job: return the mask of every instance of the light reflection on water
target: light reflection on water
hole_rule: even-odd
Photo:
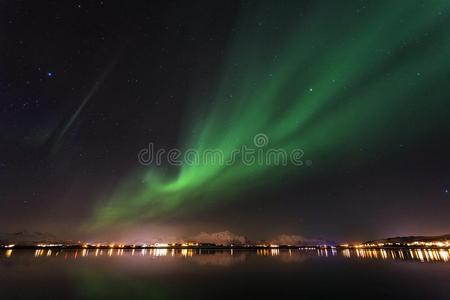
[[[0,257],[7,258],[12,258],[19,253],[23,255],[34,255],[35,258],[50,257],[61,257],[66,260],[74,260],[86,257],[118,257],[122,256],[159,257],[177,257],[192,258],[199,263],[203,260],[211,262],[216,258],[220,264],[225,265],[224,261],[242,261],[246,259],[248,255],[254,255],[264,257],[279,257],[286,261],[297,261],[302,258],[319,257],[323,258],[334,257],[341,257],[349,259],[382,260],[415,261],[424,263],[439,262],[449,262],[450,258],[450,249],[345,249],[341,250],[333,249],[318,249],[314,250],[296,249],[260,249],[252,250],[230,249],[176,249],[158,248],[156,249],[84,249],[72,250],[50,249],[37,249],[33,251],[16,249],[18,250],[9,249],[1,252]]]
[[[357,249],[352,251],[348,249],[342,251],[342,255],[348,258],[355,256],[358,258],[367,259],[381,259],[385,260],[389,259],[394,260],[411,260],[423,262],[448,262],[450,255],[450,250],[438,249],[371,249]]]

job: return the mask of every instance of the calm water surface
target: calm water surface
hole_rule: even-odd
[[[450,299],[450,252],[446,250],[362,250],[358,251],[290,250],[187,250],[154,249],[150,250],[115,250],[102,250],[55,251],[49,250],[12,250],[0,252],[0,299],[191,299],[234,299],[238,298],[317,299],[331,297],[369,299]]]

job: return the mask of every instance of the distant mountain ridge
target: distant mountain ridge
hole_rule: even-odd
[[[445,235],[431,236],[406,236],[394,237],[383,239],[373,240],[365,242],[364,244],[391,243],[400,243],[402,244],[407,243],[420,242],[445,241],[450,240],[450,234],[443,234]]]
[[[13,233],[0,233],[0,243],[3,244],[10,243],[15,244],[30,245],[38,243],[52,243],[61,242],[56,236],[50,233],[46,232],[30,232],[26,230],[25,231],[21,231]]]
[[[333,241],[326,240],[315,238],[307,238],[303,236],[295,235],[282,234],[270,240],[249,240],[246,236],[235,234],[229,231],[223,231],[210,233],[204,232],[188,238],[175,239],[176,243],[182,244],[187,242],[203,244],[214,244],[219,246],[236,245],[267,245],[271,244],[280,245],[298,246],[335,245],[337,244]],[[61,240],[51,233],[37,231],[33,232],[25,230],[13,233],[0,233],[0,245],[7,245],[11,244],[23,246],[35,246],[39,244],[78,244],[82,242],[75,242],[67,240]],[[131,244],[154,244],[154,242],[145,242],[140,241]],[[115,241],[104,241],[100,244],[115,244]],[[168,243],[163,238],[159,238],[157,243]]]
[[[268,241],[250,241],[247,237],[234,234],[228,231],[207,234],[203,232],[188,239],[193,242],[204,243],[213,243],[219,245],[227,245],[232,244],[237,245],[248,244],[252,245],[263,244],[293,245],[302,246],[311,246],[324,244],[329,245],[337,245],[333,241],[311,238],[306,238],[302,236],[282,234]],[[36,231],[34,232],[25,230],[12,233],[0,233],[0,244],[6,245],[7,244],[33,245],[40,244],[65,244],[74,242],[59,239],[53,233]],[[407,244],[417,242],[446,242],[450,241],[450,234],[433,236],[399,236],[382,239],[368,240],[362,244]]]

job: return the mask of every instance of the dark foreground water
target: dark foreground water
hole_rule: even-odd
[[[0,252],[0,299],[187,299],[232,299],[241,298],[252,299],[261,298],[288,299],[318,299],[330,297],[369,299],[450,299],[450,252],[446,250],[363,250],[357,251],[277,250],[200,250],[175,250],[165,249],[143,250],[115,250],[102,250],[55,251],[47,250],[12,250]]]

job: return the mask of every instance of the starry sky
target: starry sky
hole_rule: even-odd
[[[450,232],[450,84],[450,2],[441,0],[421,1],[130,1],[106,1],[2,1],[0,5],[0,232],[26,230],[51,232],[65,238],[127,235],[139,237],[183,235],[226,230],[260,239],[284,233],[338,240],[367,239],[398,235],[423,234],[442,234]],[[267,146],[288,151],[302,149],[303,166],[248,165],[237,162],[231,165],[215,164],[145,165],[138,160],[138,153],[152,143],[156,149],[219,149],[229,158],[233,150],[244,145],[252,146],[256,134],[265,134]]]

